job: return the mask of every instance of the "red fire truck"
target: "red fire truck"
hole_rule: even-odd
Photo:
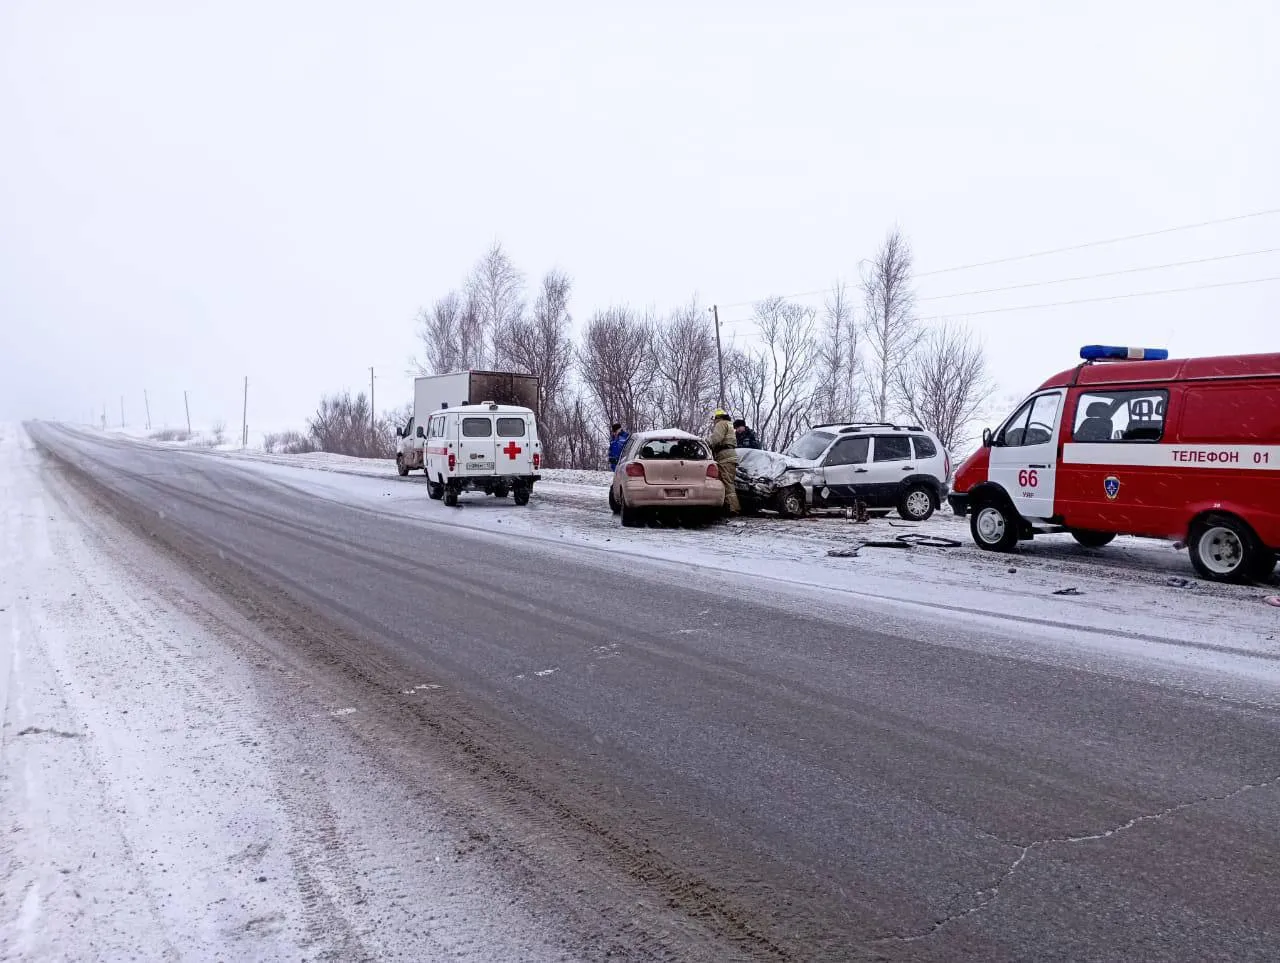
[[[1164,350],[1092,345],[1081,349],[1082,364],[1047,379],[996,431],[984,431],[983,446],[959,467],[949,499],[955,513],[969,516],[973,538],[981,548],[1005,552],[1040,532],[1069,532],[1085,547],[1100,548],[1120,534],[1185,540],[1199,575],[1217,581],[1269,580],[1275,569],[1280,545],[1280,353],[1170,360]]]

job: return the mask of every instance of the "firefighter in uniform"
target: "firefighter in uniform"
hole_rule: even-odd
[[[725,490],[725,505],[731,515],[740,514],[740,506],[736,490],[736,477],[738,460],[736,437],[730,417],[723,409],[718,409],[714,412],[712,429],[707,439],[718,465],[721,480]]]

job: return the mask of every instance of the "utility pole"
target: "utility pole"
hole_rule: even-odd
[[[102,410],[102,421],[101,419],[102,430],[106,431],[105,430],[107,426],[107,406],[105,402],[104,402]]]
[[[124,400],[123,394],[120,399],[121,419],[121,428],[125,427]]]
[[[184,407],[186,414],[187,430],[189,436],[191,433],[191,423],[189,409],[188,391],[184,390]]]
[[[376,420],[374,401],[374,368],[372,365],[369,370],[370,372],[370,418],[371,440],[371,454],[375,453],[377,445]]]
[[[248,377],[245,375],[244,384],[244,402],[242,424],[242,450],[247,448],[247,405]]]
[[[146,418],[146,430],[150,431],[152,426],[149,411],[149,401],[146,389],[144,389],[144,406]]]
[[[723,408],[725,401],[725,386],[720,327],[717,305],[712,305],[711,309],[714,319],[716,341],[719,389],[718,405]]]

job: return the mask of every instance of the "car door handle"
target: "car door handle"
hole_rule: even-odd
[[[914,466],[906,466],[901,470],[906,471],[912,471],[916,470]]]
[[[867,473],[868,470],[864,468],[857,468],[853,470],[856,473]]]
[[[1049,466],[1046,464],[1029,464],[1028,467],[1035,469],[1047,469]]]

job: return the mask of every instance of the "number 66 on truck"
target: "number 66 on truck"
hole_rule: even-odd
[[[949,501],[956,514],[969,516],[973,539],[983,550],[1006,551],[1042,532],[1070,532],[1081,545],[1099,549],[1121,534],[1185,540],[1195,569],[1205,579],[1234,582],[1270,580],[1280,551],[1280,353],[1171,360],[1165,350],[1092,345],[1081,348],[1082,364],[1049,378],[996,429],[984,431],[983,446],[958,468]]]

